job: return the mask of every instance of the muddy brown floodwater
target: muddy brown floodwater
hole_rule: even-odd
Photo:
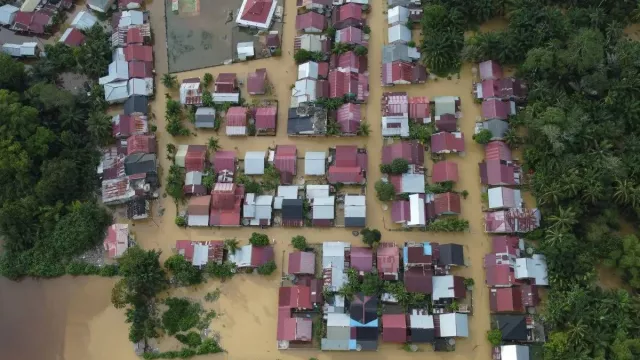
[[[381,49],[386,40],[386,0],[371,0],[372,10],[368,16],[371,32],[369,55],[371,90],[365,113],[372,130],[368,138],[289,138],[286,133],[286,109],[289,105],[290,85],[295,82],[297,70],[292,56],[295,18],[295,0],[286,0],[282,58],[278,59],[265,59],[177,74],[179,79],[201,76],[205,73],[236,72],[242,80],[255,68],[266,68],[274,87],[274,95],[280,102],[279,125],[276,137],[245,138],[229,138],[221,134],[220,143],[224,149],[235,149],[241,158],[246,151],[265,149],[276,144],[296,144],[299,151],[324,150],[337,144],[356,144],[367,148],[370,154],[367,191],[367,207],[368,225],[383,231],[383,240],[401,244],[408,240],[419,241],[454,242],[464,245],[469,266],[455,273],[474,279],[477,285],[473,295],[474,314],[470,317],[470,338],[459,340],[455,353],[435,353],[425,347],[421,349],[424,353],[411,354],[403,351],[398,345],[382,344],[377,353],[322,353],[318,351],[277,351],[275,342],[278,275],[268,277],[241,275],[223,284],[213,280],[195,289],[180,289],[172,294],[201,300],[207,292],[220,288],[223,294],[217,302],[205,306],[215,308],[220,316],[212,321],[212,329],[220,334],[220,344],[228,351],[224,354],[205,356],[212,359],[254,360],[300,360],[315,357],[321,360],[336,359],[416,359],[426,355],[435,360],[489,359],[490,349],[485,335],[490,326],[488,296],[482,265],[483,256],[490,250],[490,244],[483,230],[478,164],[484,156],[483,148],[472,141],[475,120],[481,111],[472,98],[472,73],[470,64],[463,66],[459,77],[454,75],[452,80],[441,79],[421,85],[397,86],[388,91],[406,91],[412,96],[428,96],[449,95],[460,96],[463,115],[460,126],[465,135],[467,152],[464,156],[451,156],[452,161],[458,162],[461,176],[456,190],[467,190],[470,196],[463,201],[461,217],[470,220],[470,231],[465,233],[443,234],[416,232],[390,232],[385,230],[385,221],[390,215],[376,199],[373,185],[380,176],[378,164],[383,143],[380,133],[380,98],[383,90],[380,86]],[[44,281],[26,280],[20,283],[0,281],[0,348],[2,360],[122,360],[137,359],[127,338],[128,330],[123,313],[110,305],[110,291],[114,280],[95,278],[66,278]],[[152,221],[136,224],[133,230],[137,240],[143,247],[162,249],[164,258],[170,255],[176,239],[210,240],[236,237],[244,243],[256,228],[209,229],[181,229],[174,225],[175,207],[170,199],[160,199],[158,206],[164,208],[164,216],[154,216]],[[167,69],[166,39],[163,21],[164,1],[157,0],[149,4],[156,47],[155,52],[158,90],[151,109],[156,116],[161,165],[165,172],[171,166],[163,153],[167,143],[182,144],[204,144],[213,133],[199,131],[197,137],[173,138],[164,132],[165,88],[160,85],[160,77]],[[350,229],[296,229],[272,228],[265,231],[275,242],[277,265],[283,264],[283,254],[293,250],[289,244],[292,236],[302,234],[312,243],[327,241],[347,241],[360,244],[360,239],[352,236]],[[173,349],[178,345],[166,341],[159,344],[163,350]],[[490,24],[488,28],[500,27],[500,22]]]

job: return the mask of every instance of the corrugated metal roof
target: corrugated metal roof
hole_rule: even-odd
[[[250,175],[260,175],[264,174],[266,153],[263,151],[249,151],[245,153],[244,166],[244,170],[245,174]]]

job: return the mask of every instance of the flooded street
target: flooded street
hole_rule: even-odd
[[[246,74],[258,68],[266,68],[279,102],[277,137],[228,138],[220,132],[220,145],[227,150],[235,149],[240,159],[246,151],[263,150],[277,144],[296,144],[300,157],[308,150],[326,151],[328,147],[340,144],[356,144],[367,149],[369,153],[367,196],[367,225],[382,231],[383,240],[400,244],[410,240],[417,241],[452,242],[464,245],[469,266],[454,273],[475,279],[473,298],[474,313],[470,318],[470,337],[457,341],[457,350],[451,353],[433,353],[430,348],[421,348],[432,359],[490,359],[490,348],[485,335],[490,326],[488,290],[485,286],[482,258],[490,249],[490,241],[483,231],[478,163],[484,158],[483,148],[472,140],[475,120],[480,114],[480,107],[474,103],[472,95],[472,73],[470,65],[464,65],[459,78],[454,75],[451,80],[441,79],[426,84],[380,88],[381,49],[387,37],[386,5],[384,0],[371,0],[372,9],[368,16],[371,33],[369,52],[370,94],[365,114],[372,131],[367,138],[289,138],[286,133],[287,113],[291,85],[296,81],[297,69],[293,59],[293,38],[295,34],[295,1],[286,2],[282,58],[259,60],[177,74],[179,80],[191,77],[201,77],[206,73],[237,72],[239,79],[246,79]],[[384,211],[375,196],[374,184],[380,177],[378,165],[383,144],[380,134],[381,113],[380,100],[383,91],[407,91],[410,96],[427,96],[452,95],[461,97],[463,117],[458,124],[465,136],[467,153],[462,156],[451,155],[447,158],[459,163],[460,179],[455,188],[459,191],[467,190],[470,196],[462,202],[462,218],[470,221],[470,232],[448,234],[415,232],[389,232],[390,210]],[[2,360],[68,360],[137,359],[128,340],[128,327],[124,320],[124,314],[110,305],[110,293],[114,280],[93,277],[77,279],[65,278],[41,282],[26,280],[21,283],[0,282]],[[334,359],[413,359],[426,355],[405,353],[398,345],[382,344],[376,353],[322,353],[318,351],[277,351],[275,338],[277,303],[277,288],[281,279],[277,274],[270,277],[240,275],[223,284],[212,280],[196,289],[182,289],[174,293],[202,300],[206,293],[219,287],[222,291],[221,298],[211,305],[220,315],[212,321],[212,328],[221,335],[221,346],[228,352],[201,358],[243,360],[300,360],[315,357],[321,360]],[[164,215],[136,225],[132,229],[138,242],[146,249],[157,248],[163,250],[163,259],[172,254],[172,249],[177,239],[210,240],[236,237],[244,244],[255,228],[205,229],[182,229],[173,224],[177,209],[170,198],[161,198],[156,206],[164,209]],[[164,2],[157,0],[149,5],[154,32],[157,93],[152,109],[156,119],[162,178],[166,176],[170,163],[164,153],[167,144],[204,144],[214,132],[198,131],[197,137],[173,138],[164,132],[165,89],[160,83],[160,78],[167,68],[163,14]],[[265,232],[276,241],[276,261],[279,267],[283,265],[283,255],[291,251],[290,238],[296,235],[304,235],[311,244],[326,241],[346,241],[361,245],[360,237],[353,237],[349,229],[298,229],[271,228]],[[175,90],[171,96],[178,98]]]

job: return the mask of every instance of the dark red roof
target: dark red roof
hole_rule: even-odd
[[[524,307],[522,303],[522,290],[518,287],[512,287],[508,288],[494,288],[490,289],[490,308],[492,312],[517,312],[521,313],[524,312]]]
[[[144,42],[144,38],[139,27],[132,27],[127,30],[126,37],[126,41],[127,45],[137,44],[141,44]]]
[[[271,129],[276,129],[277,115],[277,107],[273,106],[274,107],[261,107],[256,109],[255,116],[255,125],[256,129],[262,130]]]
[[[407,340],[407,316],[403,313],[401,314],[383,314],[382,317],[383,337],[383,341],[388,342],[401,343],[405,343]]]
[[[234,151],[226,151],[222,150],[216,152],[212,157],[211,161],[216,172],[220,172],[224,170],[229,170],[227,171],[235,172],[235,167],[236,157]]]
[[[538,289],[536,285],[523,284],[520,286],[522,295],[522,304],[527,307],[534,307],[538,305],[540,301],[539,295],[538,293]]]
[[[237,84],[237,77],[235,73],[220,73],[215,80],[215,88],[214,93],[232,93],[236,92]]]
[[[130,78],[153,78],[153,65],[151,62],[137,61],[132,61],[128,63],[129,69],[129,74]]]
[[[485,160],[497,160],[512,161],[512,153],[510,148],[505,142],[501,141],[492,141],[485,146]]]
[[[315,271],[315,254],[311,252],[296,251],[289,254],[288,269],[288,274],[305,274],[314,275]]]
[[[420,166],[424,165],[424,159],[425,149],[423,145],[417,141],[401,141],[390,145],[384,146],[382,152],[382,164],[391,164],[394,159],[399,158],[405,159],[411,164]]]
[[[251,256],[251,266],[258,267],[263,265],[270,261],[274,260],[274,250],[272,246],[268,245],[268,246],[259,247],[255,246],[252,247]]]
[[[282,181],[286,179],[288,180],[297,174],[297,149],[295,145],[278,145],[275,152],[274,165],[280,172],[281,176],[281,181],[283,183],[290,183],[290,181]]]
[[[112,128],[114,137],[119,139],[131,137],[129,136],[133,135],[142,135],[147,131],[148,123],[146,117],[142,116],[127,115],[119,114],[116,122],[114,122]]]
[[[18,11],[15,16],[14,25],[19,25],[20,29],[23,30],[27,30],[33,19],[34,13],[32,12],[26,12]]]
[[[333,54],[330,59],[331,68],[340,68],[345,71],[360,73],[365,73],[368,69],[368,62],[366,56],[357,56],[352,50],[347,52],[339,55]]]
[[[138,152],[145,153],[156,153],[156,140],[155,136],[149,135],[131,135],[127,140],[127,156]]]
[[[289,287],[281,287],[279,290],[279,296],[278,307],[285,307],[295,309],[312,309],[313,307],[311,300],[311,288],[307,286],[293,286]],[[258,248],[254,247],[253,250],[254,251]]]
[[[360,167],[342,167],[330,166],[328,170],[328,182],[332,184],[341,183],[346,184],[350,184],[354,183],[361,184],[364,182],[364,176]]]
[[[399,249],[396,244],[392,243],[380,243],[376,256],[377,260],[377,268],[379,274],[397,274],[399,269],[400,257],[400,253]]]
[[[509,116],[511,114],[510,103],[496,99],[492,99],[483,101],[482,106],[482,116],[487,119],[501,119],[506,120]]]
[[[79,30],[76,28],[72,28],[64,41],[64,45],[65,44],[72,47],[76,47],[81,45],[85,41],[85,37],[83,33]]]
[[[347,103],[340,106],[337,110],[336,119],[341,128],[341,131],[346,134],[354,134],[358,131],[360,127],[361,115],[361,109],[360,105],[355,104],[351,103]]]
[[[325,62],[318,62],[318,76],[324,78],[325,78],[328,76],[329,68],[329,63]]]
[[[350,254],[350,260],[351,268],[366,273],[371,272],[373,268],[373,252],[371,248],[365,247],[352,247]]]
[[[519,256],[520,251],[519,246],[519,238],[516,236],[502,235],[504,236],[492,236],[492,252],[497,253],[505,253],[510,254],[515,256]]]
[[[519,282],[515,278],[514,270],[508,264],[500,264],[498,265],[494,264],[485,268],[486,278],[486,284],[491,287],[509,287]]]
[[[231,183],[216,183],[212,191],[212,208],[221,209],[233,209],[235,205],[237,199],[237,195],[239,187],[235,184]]]
[[[267,47],[272,47],[279,48],[281,45],[280,38],[278,34],[268,34],[266,38],[266,43]]]
[[[247,90],[249,94],[256,95],[264,94],[266,90],[265,89],[267,78],[267,73],[266,69],[262,68],[248,74],[247,85]]]
[[[125,60],[128,61],[140,61],[153,62],[153,51],[152,46],[142,45],[129,45],[124,48]]]
[[[392,221],[397,223],[400,222],[404,222],[410,219],[410,202],[407,200],[397,200],[392,203],[391,216],[392,214]]]
[[[460,152],[465,152],[464,133],[459,133],[439,132],[431,136],[431,149],[432,153]]]
[[[224,247],[224,242],[219,240],[215,241],[203,241],[181,240],[176,240],[176,249],[187,261],[191,262],[193,259],[195,245],[197,244],[208,245],[208,261],[218,262],[219,263],[223,261]]]
[[[450,161],[445,160],[434,163],[433,167],[432,176],[432,181],[435,183],[449,181],[458,182],[458,167],[456,162]]]
[[[409,107],[408,111],[410,119],[423,121],[426,119],[431,117],[430,104],[429,98],[424,96],[418,97],[411,97],[408,99]]]
[[[408,62],[400,61],[395,61],[391,63],[383,64],[382,69],[382,77],[381,77],[383,85],[402,84],[407,84],[412,82],[412,77],[413,69],[414,65]]]
[[[425,255],[424,244],[420,243],[415,245],[405,245],[406,259],[405,266],[421,266],[419,267],[430,266],[433,262],[432,255]]]
[[[241,17],[242,20],[258,23],[266,23],[274,0],[247,0],[244,10]]]
[[[480,175],[482,184],[495,186],[500,185],[518,185],[520,181],[516,181],[516,174],[519,173],[519,168],[513,164],[508,164],[499,160],[489,160],[479,164]]]
[[[221,184],[217,183],[212,194],[212,204],[210,212],[210,217],[209,224],[212,226],[239,226],[240,222],[241,208],[244,195],[244,188],[241,186],[237,186],[234,184]],[[229,194],[227,191],[215,192],[218,185],[231,185],[236,188],[233,193]],[[254,253],[252,251],[252,265]],[[228,197],[231,195],[232,198]]]
[[[362,19],[362,7],[358,4],[352,3],[348,3],[337,8],[337,17],[336,21],[343,21],[347,19]]]
[[[225,124],[228,126],[247,126],[247,109],[243,107],[239,106],[233,106],[235,107],[230,107],[227,111],[226,115]]]
[[[442,114],[444,115],[439,115],[436,119],[435,123],[437,130],[442,131],[454,132],[457,131],[457,117],[453,114]]]
[[[194,171],[200,171],[200,172],[204,171],[206,154],[206,150],[202,152],[200,149],[194,148],[190,146],[188,149],[185,159],[185,168],[187,172]]]
[[[296,30],[303,31],[309,29],[313,30],[314,29],[324,30],[326,26],[326,18],[322,15],[313,11],[308,12],[303,14],[296,15]]]
[[[357,166],[357,157],[358,149],[356,145],[337,145],[335,148],[335,167],[353,167]]]
[[[449,214],[459,214],[461,210],[460,194],[453,192],[446,192],[446,193],[435,194],[435,211],[436,215]]]
[[[425,268],[421,267],[415,267],[409,269],[404,272],[404,284],[407,291],[415,293],[431,294],[433,290],[432,279],[433,275],[432,271],[430,267]]]

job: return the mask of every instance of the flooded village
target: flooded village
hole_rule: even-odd
[[[479,359],[528,360],[522,345],[544,340],[534,315],[547,283],[545,260],[515,236],[535,229],[540,222],[534,199],[518,187],[527,180],[519,165],[519,152],[502,142],[511,116],[525,99],[526,87],[508,76],[498,63],[464,64],[458,74],[445,79],[431,76],[416,61],[420,55],[412,45],[420,43],[419,8],[411,2],[371,0],[367,1],[320,1],[281,1],[227,0],[214,2],[158,0],[145,3],[146,12],[138,32],[142,38],[139,53],[125,51],[101,83],[113,102],[109,114],[132,122],[144,117],[145,129],[123,130],[118,143],[128,143],[122,159],[138,154],[135,163],[123,159],[123,172],[141,165],[144,177],[127,177],[127,192],[121,191],[117,174],[104,189],[115,193],[101,195],[116,211],[114,233],[124,233],[142,248],[162,250],[162,261],[175,253],[184,254],[194,264],[212,259],[210,242],[236,238],[241,248],[225,257],[240,267],[255,268],[272,259],[278,267],[272,275],[240,274],[225,282],[211,279],[194,287],[172,288],[160,296],[188,297],[200,303],[207,293],[220,289],[219,299],[203,305],[218,314],[209,326],[226,352],[205,357],[236,360],[363,359]],[[55,280],[0,281],[0,344],[7,359],[69,360],[138,359],[128,338],[124,312],[111,306],[112,278],[66,276]],[[413,310],[388,294],[377,296],[354,294],[351,300],[337,293],[353,276],[362,277],[373,270],[385,281],[397,281],[410,292],[431,296],[434,304]],[[184,121],[192,136],[171,136],[166,130],[167,97],[186,105],[199,105],[193,126]],[[185,203],[176,206],[165,183],[174,163],[186,169]],[[341,54],[295,64],[295,51],[323,52],[331,49],[326,29],[332,26],[336,44],[349,44]],[[275,187],[264,194],[245,192],[247,185],[232,182],[238,175],[264,182],[271,167],[279,169]],[[430,223],[452,218],[469,221],[464,231],[420,231]],[[203,93],[212,90],[212,102],[246,102],[228,107],[224,116],[203,110]],[[248,244],[254,231],[268,235],[270,251],[256,264],[254,257],[260,249]],[[415,126],[435,127],[438,131],[426,146],[408,139]],[[362,242],[363,227],[380,230],[381,242],[373,250]],[[243,20],[256,29],[261,21],[275,24],[259,37],[237,27]],[[398,195],[381,202],[376,195],[379,180],[392,185]],[[323,98],[349,98],[328,114],[324,107],[312,104]],[[503,329],[503,348],[489,344],[486,333],[495,328]],[[182,345],[167,336],[156,342],[161,351],[178,350]],[[157,196],[131,202],[148,183],[157,188]],[[165,73],[176,74],[178,87],[168,90],[160,80]],[[300,252],[291,245],[292,237],[305,236],[309,251]],[[107,257],[120,255],[127,247],[114,237]],[[212,163],[216,173],[210,193],[202,180]],[[396,158],[406,159],[407,169],[396,174],[389,170]],[[491,133],[486,146],[473,139],[485,129]],[[320,344],[310,337],[316,326],[323,328]],[[118,62],[128,66],[128,76],[119,79]],[[208,150],[210,136],[218,139],[219,151]],[[207,72],[214,76],[209,88],[200,85]],[[127,30],[124,39],[114,36],[114,44],[129,45]],[[153,94],[147,114],[141,98]],[[498,20],[483,27],[482,31],[503,26]],[[254,12],[268,12],[268,20],[259,20]],[[364,122],[369,127],[368,136],[358,131]],[[445,190],[427,192],[439,183]],[[157,129],[152,136],[146,135],[153,124]],[[219,131],[211,129],[223,118]],[[166,153],[172,143],[176,153]],[[251,4],[257,9],[241,11]],[[177,217],[187,226],[177,226]]]

